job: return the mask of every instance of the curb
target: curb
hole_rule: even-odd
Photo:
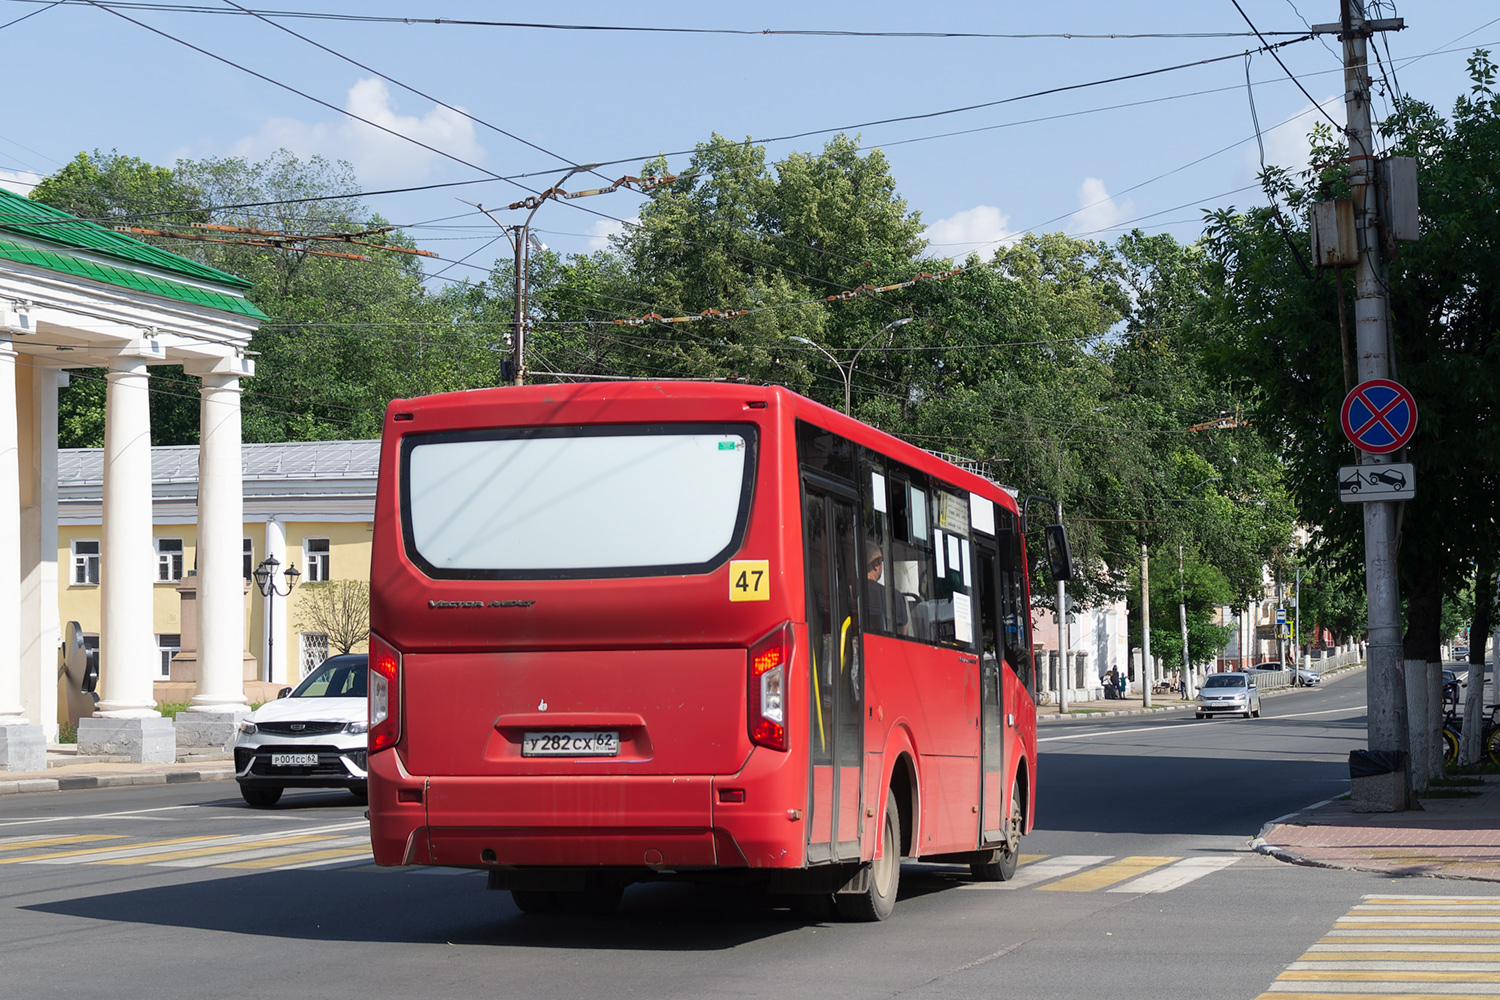
[[[188,771],[168,771],[137,774],[73,775],[57,778],[31,778],[12,781],[0,781],[0,795],[143,785],[158,785],[231,780],[235,777],[232,768],[219,768],[210,770]]]

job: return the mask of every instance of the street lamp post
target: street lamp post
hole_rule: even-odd
[[[277,588],[275,578],[281,562],[273,555],[269,555],[258,565],[253,574],[255,584],[265,600],[267,619],[267,653],[265,669],[265,680],[270,681],[274,648],[274,597],[287,597],[300,580],[300,573],[294,564],[289,564],[283,575],[287,584],[284,591]]]
[[[893,321],[883,327],[857,348],[853,356],[847,363],[842,362],[823,346],[805,337],[795,336],[788,338],[792,341],[808,345],[822,352],[839,370],[844,383],[844,413],[849,416],[851,408],[852,377],[858,358],[862,352],[872,344],[882,335],[912,321],[911,316]]]

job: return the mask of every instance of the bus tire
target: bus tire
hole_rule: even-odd
[[[841,892],[835,895],[835,901],[840,917],[848,922],[873,922],[887,919],[893,912],[899,887],[902,841],[901,819],[894,792],[888,789],[884,817],[881,856],[870,862],[864,889],[857,892]]]
[[[1007,822],[1007,843],[1000,848],[981,852],[970,863],[971,878],[976,881],[987,882],[999,882],[1008,881],[1014,877],[1018,862],[1020,840],[1024,826],[1024,816],[1019,783],[1013,783],[1013,790],[1010,816]]]

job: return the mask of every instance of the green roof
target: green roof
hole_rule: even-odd
[[[96,224],[0,188],[0,231],[72,250],[80,250],[163,271],[195,280],[211,282],[239,289],[248,289],[254,284],[242,278],[184,258],[130,236]]]
[[[71,253],[45,249],[0,237],[0,258],[43,268],[238,314],[258,320],[270,318],[241,295],[215,291],[135,270],[105,264]],[[11,228],[0,225],[0,230]]]

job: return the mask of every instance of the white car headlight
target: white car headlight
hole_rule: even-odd
[[[240,721],[238,728],[239,732],[244,735],[255,735],[259,731],[256,724],[248,719]]]
[[[351,734],[363,734],[368,732],[369,726],[367,719],[349,723],[344,728],[344,732]]]

